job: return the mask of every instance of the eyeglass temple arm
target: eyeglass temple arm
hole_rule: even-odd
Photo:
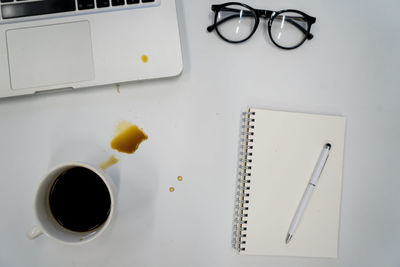
[[[300,25],[293,20],[299,20],[299,18],[293,17],[287,17],[286,15],[286,21],[292,24],[306,35],[307,35],[307,39],[310,40],[314,37],[311,33],[307,33],[307,31]],[[232,19],[241,16],[238,14],[234,14],[232,15],[227,17],[207,27],[207,31],[209,32],[213,31],[216,27],[217,26],[228,21]],[[232,8],[224,8],[220,10],[228,11],[239,12],[243,11],[241,15],[245,17],[254,16],[250,11],[234,9]],[[281,17],[283,16],[277,16],[279,17],[277,18]]]

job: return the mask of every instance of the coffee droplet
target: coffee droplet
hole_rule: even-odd
[[[132,154],[137,150],[139,146],[143,141],[148,139],[148,137],[138,126],[126,121],[123,121],[118,124],[116,131],[117,132],[115,136],[111,142],[111,148],[112,148],[120,152]]]
[[[175,190],[175,188],[174,187],[170,187],[169,190],[170,192],[174,192]]]
[[[148,56],[147,55],[143,55],[142,54],[141,59],[143,63],[147,63],[148,61]]]
[[[113,156],[111,156],[108,160],[101,164],[100,167],[103,170],[105,170],[118,162],[119,160]]]
[[[182,176],[178,176],[177,179],[178,181],[182,181],[183,179],[183,177]]]

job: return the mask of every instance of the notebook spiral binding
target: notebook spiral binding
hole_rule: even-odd
[[[235,215],[233,237],[233,247],[239,252],[245,250],[247,226],[246,228],[248,214],[249,204],[251,173],[253,150],[253,136],[254,134],[255,112],[248,111],[242,113],[239,155],[238,168],[238,183],[236,195]]]

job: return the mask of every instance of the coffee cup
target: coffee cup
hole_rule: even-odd
[[[106,230],[114,216],[115,210],[117,193],[116,188],[112,180],[102,169],[83,162],[70,162],[56,166],[47,173],[42,180],[37,189],[34,201],[34,212],[36,217],[37,223],[27,234],[28,239],[34,239],[43,234],[53,239],[65,244],[80,244],[88,242],[94,239],[100,235]]]

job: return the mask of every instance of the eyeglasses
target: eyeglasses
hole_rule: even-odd
[[[314,36],[310,33],[311,25],[315,23],[316,18],[308,15],[301,11],[290,9],[278,11],[255,9],[245,4],[234,2],[230,2],[224,4],[211,6],[211,10],[215,12],[214,24],[206,28],[209,33],[215,30],[222,39],[230,43],[240,43],[249,39],[255,32],[259,24],[260,18],[268,20],[268,31],[271,41],[280,48],[285,49],[293,49],[298,47],[307,40],[311,40]]]

